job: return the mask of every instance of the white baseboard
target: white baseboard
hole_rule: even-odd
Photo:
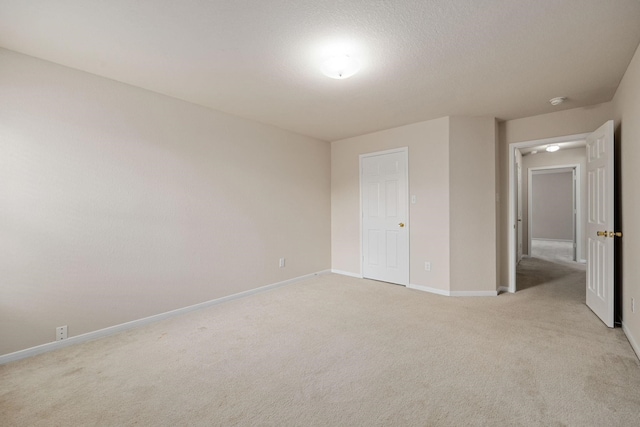
[[[487,291],[452,291],[451,290],[450,295],[456,297],[494,297],[498,295],[498,291],[496,290],[489,290]]]
[[[418,290],[444,296],[450,296],[450,292],[447,290],[445,290],[434,288],[429,287],[421,285],[409,284],[406,288]]]
[[[421,285],[409,284],[407,288],[423,291],[445,296],[460,297],[497,296],[499,291],[452,291],[433,288]]]
[[[633,336],[628,328],[624,322],[622,322],[622,328],[628,340],[638,359],[640,359],[640,346]]]
[[[363,277],[361,274],[353,273],[345,271],[334,269],[332,269],[331,272],[337,274],[351,277],[358,278],[362,279]]]
[[[267,291],[298,282],[317,276],[331,273],[330,269],[314,273],[301,276],[223,297],[189,306],[151,316],[79,335],[71,337],[65,340],[52,342],[6,354],[0,356],[0,365],[30,357],[47,352],[77,344],[94,340],[152,323],[233,300],[242,298]]]
[[[509,291],[509,287],[507,286],[500,286],[498,289],[498,293],[508,293]]]

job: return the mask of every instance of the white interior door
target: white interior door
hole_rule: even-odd
[[[408,179],[408,149],[400,149],[387,152],[373,153],[361,156],[362,233],[363,277],[403,285],[409,285]]]
[[[595,314],[609,327],[614,327],[614,243],[613,234],[608,234],[614,231],[614,143],[613,139],[614,127],[613,121],[609,121],[587,137],[588,212],[587,225],[587,278],[586,303]]]

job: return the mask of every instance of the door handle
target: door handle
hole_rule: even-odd
[[[398,224],[400,228],[402,228],[406,225],[405,224],[401,222],[401,223]]]
[[[622,237],[623,235],[623,233],[621,232],[605,231],[597,231],[597,236],[602,237],[612,237],[610,238],[617,237]]]

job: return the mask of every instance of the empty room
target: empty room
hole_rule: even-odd
[[[307,1],[36,1],[0,0],[0,426],[211,426],[512,426],[636,426],[640,421],[640,229],[640,91],[640,1],[596,0],[517,2],[510,0]]]

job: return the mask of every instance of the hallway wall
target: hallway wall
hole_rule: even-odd
[[[528,214],[529,209],[528,202],[528,170],[531,168],[575,164],[579,164],[581,171],[581,180],[582,184],[581,191],[581,206],[583,214],[579,226],[583,231],[586,227],[587,192],[586,173],[586,147],[558,151],[553,153],[545,152],[541,152],[534,155],[528,155],[523,157],[523,193],[522,197],[523,209],[523,252],[529,255],[528,240],[529,221]],[[580,242],[576,242],[582,247],[582,253],[586,254],[586,242],[583,236]]]

